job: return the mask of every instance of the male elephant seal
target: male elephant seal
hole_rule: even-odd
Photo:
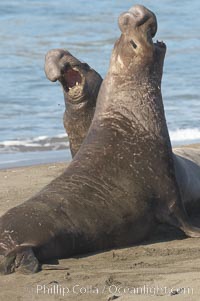
[[[68,134],[68,135],[72,157],[74,156],[80,147],[92,120],[96,104],[97,97],[102,80],[101,76],[94,70],[90,68],[88,64],[80,62],[78,59],[71,55],[68,51],[60,49],[55,49],[48,52],[45,59],[45,71],[47,78],[53,82],[59,80],[63,88],[66,109],[64,115],[64,126]]]
[[[119,26],[122,33],[114,48],[108,73],[100,89],[95,114],[89,132],[80,149],[64,173],[48,185],[39,193],[24,203],[10,210],[0,218],[0,248],[1,260],[0,271],[5,274],[13,272],[17,270],[25,273],[38,271],[39,261],[94,251],[125,246],[141,241],[151,232],[156,223],[156,218],[176,226],[183,230],[189,236],[200,236],[200,230],[189,225],[181,203],[179,190],[175,178],[171,147],[164,115],[160,88],[163,64],[166,48],[164,44],[159,42],[153,44],[152,39],[156,32],[157,25],[154,14],[142,6],[136,5],[119,17]]]
[[[97,97],[102,80],[100,75],[94,70],[87,67],[88,66],[78,60],[67,51],[60,49],[55,49],[48,52],[46,56],[45,67],[45,71],[47,76],[51,81],[60,80],[63,87],[66,109],[64,116],[68,116],[64,120],[64,125],[69,138],[71,152],[73,157],[79,149],[88,132],[89,127],[92,121],[95,110]],[[173,156],[175,169],[175,173],[181,194],[181,198],[188,213],[196,213],[200,208],[200,145],[194,148],[194,146],[186,147],[180,147],[173,150]],[[80,73],[81,81],[78,85],[73,86],[72,90],[68,91],[69,82],[75,82],[73,72],[68,73],[67,80],[63,69],[68,71],[69,66],[69,62],[72,62],[76,69],[74,71]],[[76,95],[75,91],[78,91],[79,100],[77,106],[76,99]],[[63,64],[63,59],[64,57],[65,64]],[[73,68],[71,63],[70,68]],[[67,67],[64,69],[63,66]],[[86,89],[87,93],[84,92]]]
[[[186,209],[189,214],[196,214],[200,212],[200,144],[196,145],[191,145],[179,147],[173,149],[174,153],[174,159],[175,171],[177,180],[180,190],[182,199],[184,203]]]

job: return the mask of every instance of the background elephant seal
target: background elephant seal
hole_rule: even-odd
[[[100,75],[96,71],[85,66],[86,64],[81,63],[68,52],[64,50],[52,50],[47,53],[45,66],[46,74],[49,74],[49,79],[53,72],[57,74],[57,79],[62,78],[61,84],[62,82],[65,98],[65,103],[69,103],[66,109],[64,121],[65,128],[69,138],[72,156],[74,156],[79,149],[83,141],[87,134],[94,115],[97,97],[102,80]],[[200,208],[200,145],[191,145],[191,146],[175,148],[173,156],[175,169],[175,173],[181,194],[181,198],[188,213],[190,214],[199,212]],[[68,61],[74,61],[74,65],[76,65],[76,70],[85,70],[79,73],[81,73],[82,82],[78,86],[74,85],[74,89],[78,89],[79,93],[79,99],[83,99],[83,105],[77,105],[75,100],[72,100],[76,94],[71,92],[69,97],[67,90],[65,87],[70,84],[64,83],[64,75],[60,75],[63,69],[63,64],[60,64],[60,60],[63,60],[63,55],[66,61],[66,65]],[[72,82],[74,77],[73,72],[69,72],[68,75],[68,81]],[[83,92],[86,85],[87,93]],[[85,96],[85,95],[87,95],[87,100]]]
[[[17,270],[25,273],[38,271],[40,261],[55,258],[60,258],[93,251],[126,246],[145,239],[156,224],[156,217],[161,220],[177,226],[189,235],[199,236],[199,230],[188,225],[186,216],[181,204],[179,190],[176,182],[171,149],[164,114],[160,89],[163,63],[166,49],[165,44],[157,42],[153,45],[152,38],[156,32],[157,25],[154,14],[142,6],[137,5],[119,17],[119,24],[122,34],[116,43],[112,54],[110,67],[107,75],[100,89],[95,114],[89,132],[80,149],[64,173],[48,185],[39,193],[24,203],[10,210],[0,218],[0,252],[1,258],[0,271],[5,274],[13,272]]]
[[[53,82],[59,80],[63,88],[64,97],[66,109],[64,114],[63,123],[68,135],[72,158],[79,149],[82,142],[85,137],[93,117],[96,104],[97,97],[102,80],[101,76],[94,70],[90,68],[88,64],[81,62],[68,52],[68,51],[60,49],[53,49],[48,52],[45,59],[45,71],[47,78]]]
[[[200,214],[200,144],[194,145],[183,146],[181,147],[177,147],[173,149],[174,153],[174,162],[177,181],[180,189],[181,195],[183,201],[186,209],[189,214]]]

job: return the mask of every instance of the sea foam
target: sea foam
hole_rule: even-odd
[[[172,142],[182,142],[197,141],[199,140],[200,143],[200,129],[198,128],[186,128],[184,129],[177,129],[173,131],[169,131],[170,138]]]

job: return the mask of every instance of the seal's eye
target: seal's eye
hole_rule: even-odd
[[[66,68],[68,69],[64,71],[63,76],[63,85],[65,88],[67,92],[74,87],[79,85],[80,83],[81,85],[82,80],[81,76],[79,72],[71,68]]]
[[[138,48],[137,47],[137,46],[133,40],[130,41],[130,42],[134,49]]]

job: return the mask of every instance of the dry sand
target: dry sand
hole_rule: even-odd
[[[141,245],[128,248],[108,251],[79,258],[60,260],[59,263],[60,270],[44,270],[36,274],[27,276],[15,273],[7,276],[0,276],[0,300],[10,301],[35,300],[86,300],[90,301],[101,300],[113,300],[118,299],[119,301],[138,300],[170,300],[174,301],[183,300],[200,300],[200,239],[185,238],[181,233],[172,228],[166,230],[162,225],[156,233],[152,234],[152,238],[147,242]],[[2,214],[10,208],[22,202],[38,191],[64,170],[66,163],[53,164],[2,170],[0,172],[0,214]]]

